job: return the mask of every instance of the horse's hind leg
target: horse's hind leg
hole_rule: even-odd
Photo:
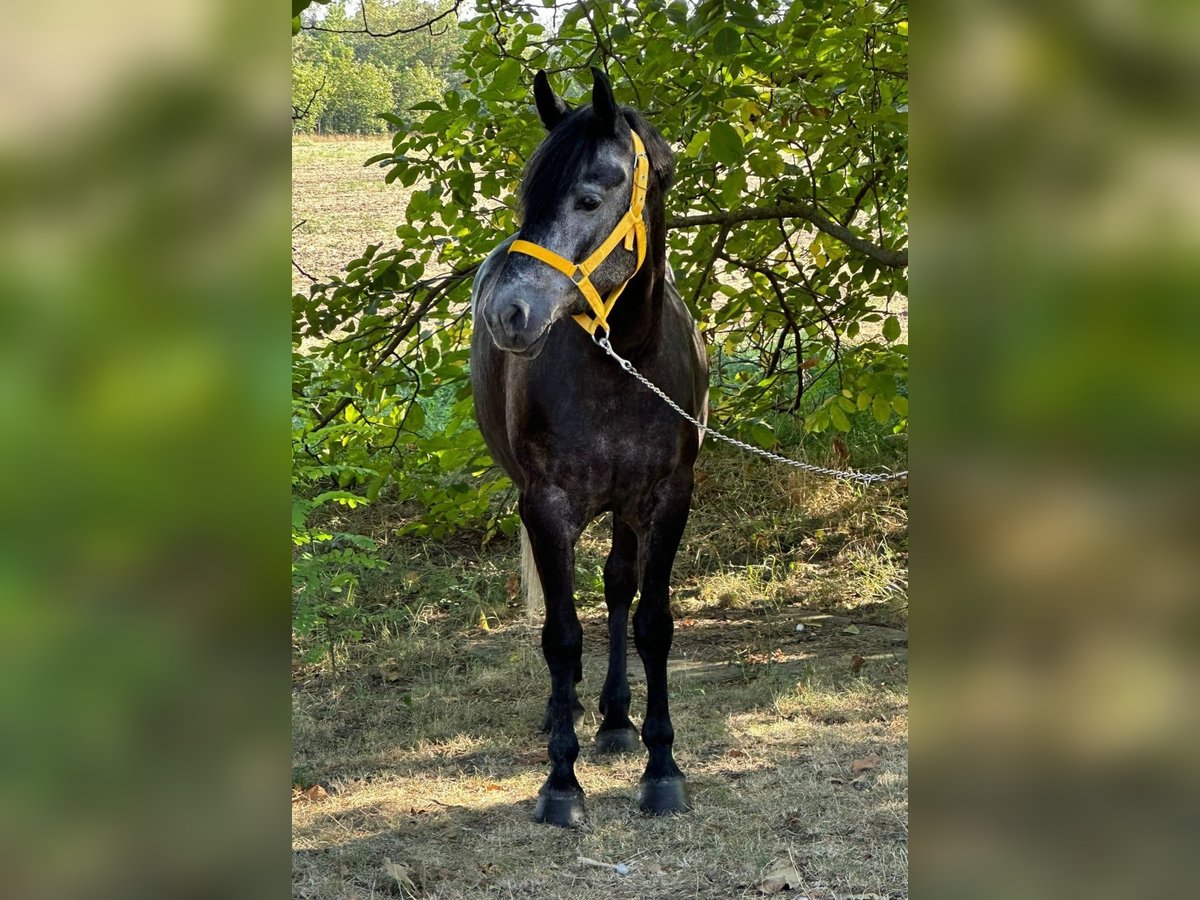
[[[596,750],[603,753],[636,751],[640,745],[639,735],[628,717],[631,697],[627,676],[627,630],[629,609],[637,589],[638,539],[633,529],[614,514],[612,547],[604,569],[605,600],[608,608],[609,654],[608,671],[599,702],[599,709],[603,718],[596,737]]]
[[[690,804],[684,776],[674,760],[672,752],[674,733],[669,711],[667,684],[667,659],[673,638],[673,622],[669,602],[669,583],[674,560],[687,519],[693,478],[689,469],[660,490],[650,527],[647,531],[640,601],[634,617],[634,638],[647,675],[647,711],[641,734],[649,752],[648,764],[639,784],[638,797],[641,808],[648,813],[658,815],[689,809]]]
[[[568,827],[581,826],[585,820],[584,793],[575,776],[574,763],[579,753],[572,712],[575,678],[581,666],[582,632],[573,601],[574,545],[583,526],[575,518],[568,498],[553,487],[540,490],[528,490],[521,500],[521,516],[527,528],[545,596],[546,616],[542,632],[542,648],[551,675],[551,692],[549,704],[550,734],[548,752],[552,769],[540,791],[535,814],[536,821]]]

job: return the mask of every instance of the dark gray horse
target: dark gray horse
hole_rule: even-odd
[[[478,424],[494,458],[519,488],[525,585],[544,594],[546,613],[541,642],[552,680],[546,720],[551,768],[538,800],[536,820],[571,827],[585,821],[583,791],[573,771],[579,748],[573,720],[582,710],[574,687],[581,679],[582,630],[574,606],[574,546],[586,524],[605,511],[612,511],[613,543],[604,570],[610,644],[608,672],[598,705],[603,718],[595,741],[598,752],[636,750],[638,735],[629,718],[630,694],[626,670],[626,633],[630,606],[639,588],[641,598],[633,618],[635,642],[647,676],[647,708],[641,735],[650,755],[637,795],[642,809],[654,815],[683,810],[690,806],[684,776],[672,756],[674,733],[668,707],[667,660],[674,632],[668,590],[673,563],[689,512],[694,465],[702,435],[607,357],[588,332],[608,330],[613,348],[702,422],[707,409],[707,362],[701,338],[674,285],[666,258],[664,202],[673,174],[673,157],[667,142],[636,110],[616,105],[607,76],[595,69],[592,104],[572,111],[539,71],[535,81],[536,107],[549,133],[529,162],[521,184],[522,228],[487,257],[474,282],[471,372]],[[618,301],[607,312],[586,294],[611,296],[624,285]]]

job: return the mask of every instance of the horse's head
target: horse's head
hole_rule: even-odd
[[[616,105],[608,77],[595,68],[592,103],[573,111],[551,88],[544,72],[538,72],[533,86],[537,110],[549,133],[528,162],[519,193],[522,212],[521,242],[548,250],[564,266],[586,260],[613,234],[631,208],[637,166],[632,132],[635,126],[646,149],[650,170],[649,198],[640,214],[648,226],[655,208],[661,213],[662,196],[673,172],[670,147],[634,110]],[[509,253],[480,311],[498,348],[533,358],[539,352],[552,324],[563,316],[587,312],[589,303],[567,274],[526,251]],[[637,271],[638,254],[624,239],[590,273],[591,284],[602,296],[628,281]]]

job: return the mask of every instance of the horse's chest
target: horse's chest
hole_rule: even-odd
[[[656,410],[633,407],[614,394],[608,397],[581,399],[572,404],[557,405],[551,410],[533,410],[523,434],[513,443],[523,466],[539,477],[556,484],[575,487],[594,495],[648,489],[679,467],[682,449],[680,431],[672,421],[656,414]]]

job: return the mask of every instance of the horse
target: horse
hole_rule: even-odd
[[[519,489],[523,579],[529,600],[544,598],[545,617],[540,640],[552,683],[544,722],[551,770],[538,794],[534,821],[575,828],[586,822],[585,795],[573,769],[580,750],[574,722],[583,712],[575,689],[582,676],[582,631],[574,603],[575,544],[586,525],[604,512],[612,513],[612,544],[603,572],[609,639],[608,671],[598,703],[602,719],[594,744],[598,753],[637,751],[639,735],[629,717],[631,698],[626,669],[626,637],[630,607],[640,590],[632,631],[647,679],[647,707],[640,735],[649,756],[635,795],[642,811],[657,816],[692,808],[685,777],[673,757],[674,731],[669,711],[666,669],[674,628],[668,595],[672,568],[689,513],[694,465],[703,435],[606,356],[598,335],[701,423],[707,422],[708,370],[703,340],[674,283],[666,254],[665,199],[675,171],[669,143],[637,110],[616,103],[608,76],[594,67],[591,103],[573,109],[553,91],[543,71],[534,78],[534,102],[547,134],[527,163],[519,188],[520,230],[493,250],[478,269],[472,291],[473,329],[470,368],[477,422],[493,458]]]

